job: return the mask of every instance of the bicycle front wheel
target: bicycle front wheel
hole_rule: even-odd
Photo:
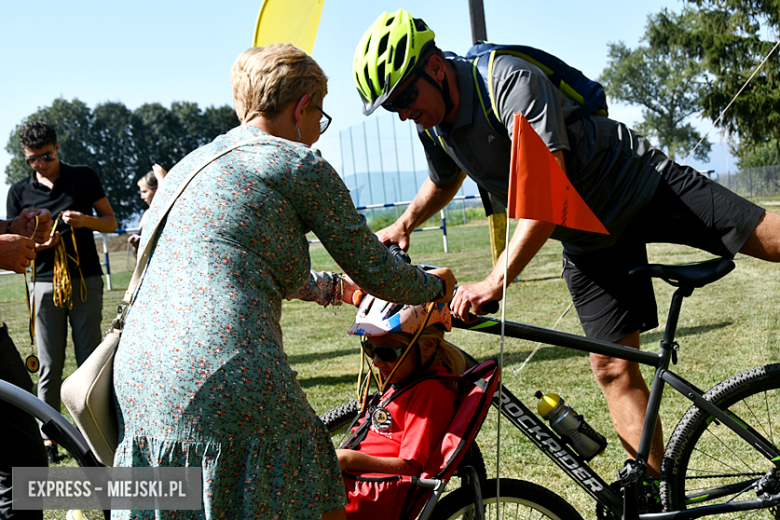
[[[358,415],[360,407],[357,400],[352,400],[336,407],[324,413],[320,417],[331,436],[331,439],[336,447],[339,447],[341,443],[349,432],[349,430]]]
[[[494,519],[500,512],[500,518],[524,518],[562,520],[582,520],[581,516],[571,505],[558,495],[538,485],[520,480],[500,479],[500,498],[496,500],[496,479],[491,479],[482,486],[484,513],[484,519]],[[460,488],[445,496],[436,506],[431,516],[431,520],[452,520],[464,518],[474,518],[473,514],[475,506],[470,488]]]
[[[661,496],[667,511],[681,510],[701,505],[709,505],[752,500],[756,498],[755,483],[776,465],[727,427],[696,406],[692,406],[676,427],[667,446],[662,467]],[[742,426],[753,431],[775,447],[780,439],[780,365],[772,364],[747,370],[720,383],[707,392],[704,397],[724,410]],[[744,511],[718,515],[724,519],[731,518],[780,519],[778,507],[751,512]]]

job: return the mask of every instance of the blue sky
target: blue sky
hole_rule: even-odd
[[[195,101],[201,106],[232,104],[228,70],[239,53],[250,46],[260,1],[230,0],[220,2],[193,0],[188,2],[137,0],[133,2],[112,2],[85,0],[70,2],[40,0],[33,3],[4,1],[0,9],[0,145],[0,201],[4,202],[7,190],[3,173],[10,159],[4,148],[15,125],[39,107],[50,105],[55,98],[80,99],[92,107],[101,102],[120,101],[132,109],[150,101],[169,106],[172,101]],[[488,39],[502,43],[520,43],[542,48],[581,69],[588,77],[597,78],[607,63],[607,43],[621,40],[632,47],[639,44],[648,15],[665,7],[679,11],[683,4],[678,0],[646,0],[642,2],[610,0],[540,2],[499,0],[484,0]],[[379,13],[405,7],[416,17],[422,18],[435,30],[439,47],[463,54],[471,43],[468,0],[418,0],[410,4],[377,0],[326,0],[312,54],[329,77],[329,92],[323,107],[334,119],[332,127],[315,146],[339,171],[341,167],[339,132],[366,121],[350,75],[354,46]],[[723,172],[732,167],[716,130],[709,138],[715,143],[709,164],[690,164]],[[611,104],[611,116],[632,125],[641,118],[640,108]],[[706,131],[710,122],[693,120]]]

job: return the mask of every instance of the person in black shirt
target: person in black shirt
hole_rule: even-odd
[[[44,517],[42,511],[22,510],[14,511],[12,473],[14,467],[45,467],[47,463],[47,455],[34,418],[8,402],[0,400],[0,416],[2,423],[0,430],[0,518],[11,520],[40,520]],[[46,210],[26,209],[16,218],[0,222],[0,268],[23,274],[35,257],[35,242],[45,242],[48,237],[52,222],[50,213]],[[0,316],[0,379],[31,392],[33,384],[18,350],[8,333],[8,329]],[[37,227],[35,222],[36,216],[38,220]]]
[[[28,163],[34,170],[29,177],[16,182],[9,190],[7,201],[7,218],[11,219],[27,208],[44,208],[51,211],[55,232],[49,241],[36,247],[37,253],[34,276],[35,318],[35,338],[41,365],[38,383],[38,397],[60,411],[60,390],[65,356],[68,322],[70,322],[77,364],[81,364],[101,341],[102,295],[103,288],[102,271],[92,231],[113,232],[117,227],[116,218],[95,172],[87,166],[72,166],[59,161],[59,145],[54,127],[46,123],[37,121],[26,124],[21,134],[21,143]],[[70,275],[72,294],[70,301],[55,305],[53,282],[57,241],[63,241],[67,255],[67,271]],[[56,444],[46,438],[50,464],[56,462],[59,458]]]

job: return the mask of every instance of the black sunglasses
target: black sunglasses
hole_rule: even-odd
[[[320,134],[323,134],[329,127],[332,121],[332,117],[325,113],[323,109],[318,106],[314,106],[322,113],[323,117],[320,121]]]
[[[391,112],[396,112],[401,109],[407,109],[415,102],[419,94],[419,90],[416,84],[420,78],[428,75],[424,72],[424,68],[420,67],[414,73],[413,80],[406,89],[399,93],[392,102],[388,101],[380,105],[385,109]]]
[[[37,160],[42,160],[45,162],[51,162],[55,160],[56,156],[55,152],[47,152],[40,155],[34,155],[26,157],[26,162],[30,165],[34,164]]]
[[[400,357],[407,347],[396,348],[382,345],[378,346],[373,346],[368,340],[364,339],[360,341],[363,352],[369,357],[372,358],[376,355],[382,360],[389,363],[394,362]]]

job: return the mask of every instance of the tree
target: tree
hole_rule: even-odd
[[[670,47],[663,51],[646,46],[640,46],[632,50],[622,42],[609,44],[609,61],[599,80],[603,85],[607,94],[611,99],[642,106],[643,121],[636,126],[639,132],[656,141],[657,145],[673,159],[693,149],[702,137],[693,125],[685,122],[688,117],[701,111],[699,103],[701,90],[705,84],[704,70],[697,61],[689,59],[679,49]],[[706,139],[695,149],[694,156],[700,160],[706,160],[711,149],[711,143]],[[681,18],[688,15],[684,13]]]
[[[699,61],[710,74],[712,79],[703,90],[700,105],[707,117],[715,121],[775,45],[780,25],[780,0],[687,0],[695,8],[688,23],[683,23],[667,9],[658,14],[648,32],[650,46],[663,52],[671,48],[678,48],[687,55]],[[780,134],[780,51],[776,50],[725,114],[719,124],[728,133],[740,139],[735,153],[740,156],[753,146],[771,142],[779,143]]]
[[[753,146],[744,148],[743,153],[739,158],[738,165],[740,169],[754,168],[780,165],[780,146],[776,139],[763,143],[757,144]]]
[[[144,203],[140,199],[135,181],[138,177],[139,171],[145,168],[144,173],[150,169],[151,165],[139,165],[139,157],[135,135],[135,127],[133,123],[133,113],[120,102],[109,102],[96,106],[92,113],[92,125],[89,141],[92,154],[90,166],[98,173],[102,186],[119,222],[125,223],[134,215],[143,210]]]
[[[55,100],[50,107],[41,108],[17,125],[9,137],[6,148],[12,159],[5,171],[7,184],[11,184],[29,175],[31,170],[25,161],[24,154],[19,142],[19,135],[28,122],[37,120],[46,121],[56,128],[60,145],[60,158],[67,163],[88,165],[96,171],[121,226],[145,210],[145,205],[138,195],[137,181],[157,163],[168,169],[193,150],[240,124],[231,106],[209,107],[202,111],[196,103],[176,102],[169,109],[157,103],[142,105],[132,112],[121,102],[110,102],[99,104],[92,110],[80,100],[68,101],[60,98]]]

